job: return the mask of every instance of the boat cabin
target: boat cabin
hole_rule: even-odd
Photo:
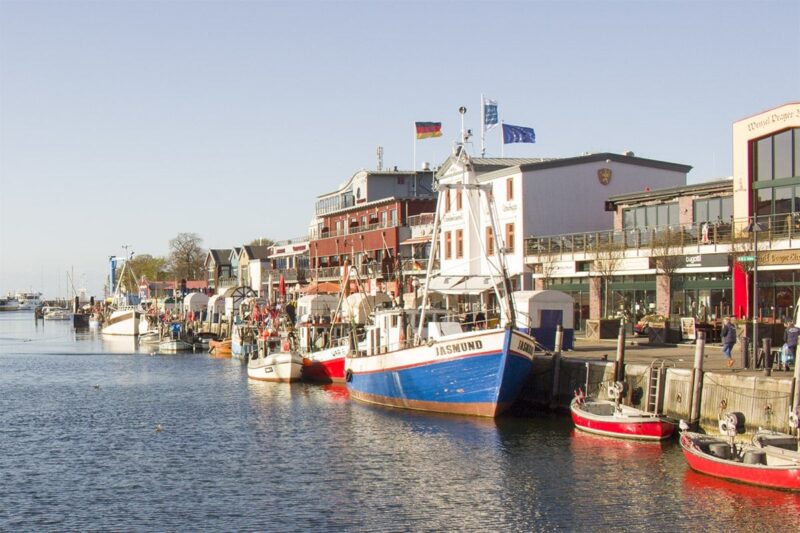
[[[374,312],[373,325],[366,328],[366,351],[359,350],[359,355],[374,355],[393,351],[413,346],[412,342],[416,335],[421,315],[421,309],[407,309],[394,308],[390,309],[379,309]],[[425,322],[420,340],[435,339],[449,335],[457,334],[463,332],[461,323],[448,317],[447,310],[431,309],[426,312]]]

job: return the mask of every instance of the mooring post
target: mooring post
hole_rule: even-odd
[[[554,354],[560,354],[562,350],[563,342],[563,327],[559,324],[556,329],[554,345]]]
[[[705,343],[705,331],[698,331],[697,335],[693,374],[693,381],[692,396],[690,404],[690,425],[695,428],[699,423],[703,376],[703,367]]]
[[[772,338],[762,338],[762,350],[764,354],[764,372],[765,376],[770,376],[771,374],[772,359],[771,346]]]
[[[561,325],[557,326],[555,341],[555,349],[552,360],[552,370],[553,374],[551,396],[551,400],[550,405],[551,409],[555,409],[558,403],[559,383],[561,352],[563,333]]]
[[[748,355],[749,339],[745,336],[741,337],[740,350],[742,362],[742,369],[748,369],[750,364]]]
[[[624,369],[625,347],[625,329],[623,324],[621,324],[619,330],[616,358],[615,369],[615,381],[624,381],[625,370]]]
[[[795,356],[794,366],[795,365],[794,371],[793,384],[793,403],[792,405],[793,409],[797,409],[800,405],[800,365],[798,365],[797,356]]]

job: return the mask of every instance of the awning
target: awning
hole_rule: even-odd
[[[412,237],[400,242],[400,245],[410,245],[427,243],[431,242],[431,234],[426,236],[422,236]]]
[[[301,288],[301,293],[310,295],[313,294],[337,294],[340,290],[340,284],[333,282],[313,282],[302,289]]]
[[[428,285],[429,290],[445,294],[463,294],[476,295],[493,289],[494,285],[491,277],[487,276],[450,276],[446,277],[437,277],[432,279]]]

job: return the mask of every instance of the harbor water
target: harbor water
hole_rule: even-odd
[[[62,531],[85,530],[144,531],[672,531],[684,530],[800,531],[800,495],[725,482],[689,471],[675,441],[663,444],[627,443],[575,433],[568,418],[546,415],[530,418],[510,415],[494,420],[434,415],[381,408],[350,401],[345,387],[248,381],[241,361],[211,358],[204,352],[162,356],[136,346],[132,338],[108,338],[94,332],[74,333],[70,322],[35,322],[30,312],[0,313],[0,531]]]

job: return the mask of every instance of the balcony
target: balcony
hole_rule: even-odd
[[[622,250],[645,251],[649,253],[655,243],[662,242],[665,235],[669,235],[669,245],[683,248],[686,253],[706,251],[728,251],[734,241],[742,241],[741,232],[751,220],[745,219],[736,219],[726,223],[719,223],[662,226],[644,229],[616,230],[527,238],[525,242],[526,256],[548,255],[571,256],[578,254],[592,254],[610,245]],[[759,248],[770,249],[779,242],[782,248],[787,243],[791,246],[800,242],[800,213],[758,216],[758,222],[765,230],[759,233]]]
[[[378,222],[362,226],[356,225],[336,231],[337,230],[332,231],[323,229],[318,236],[318,240],[343,236],[367,232],[377,230],[399,227],[399,223],[396,221],[389,221],[386,223]]]

